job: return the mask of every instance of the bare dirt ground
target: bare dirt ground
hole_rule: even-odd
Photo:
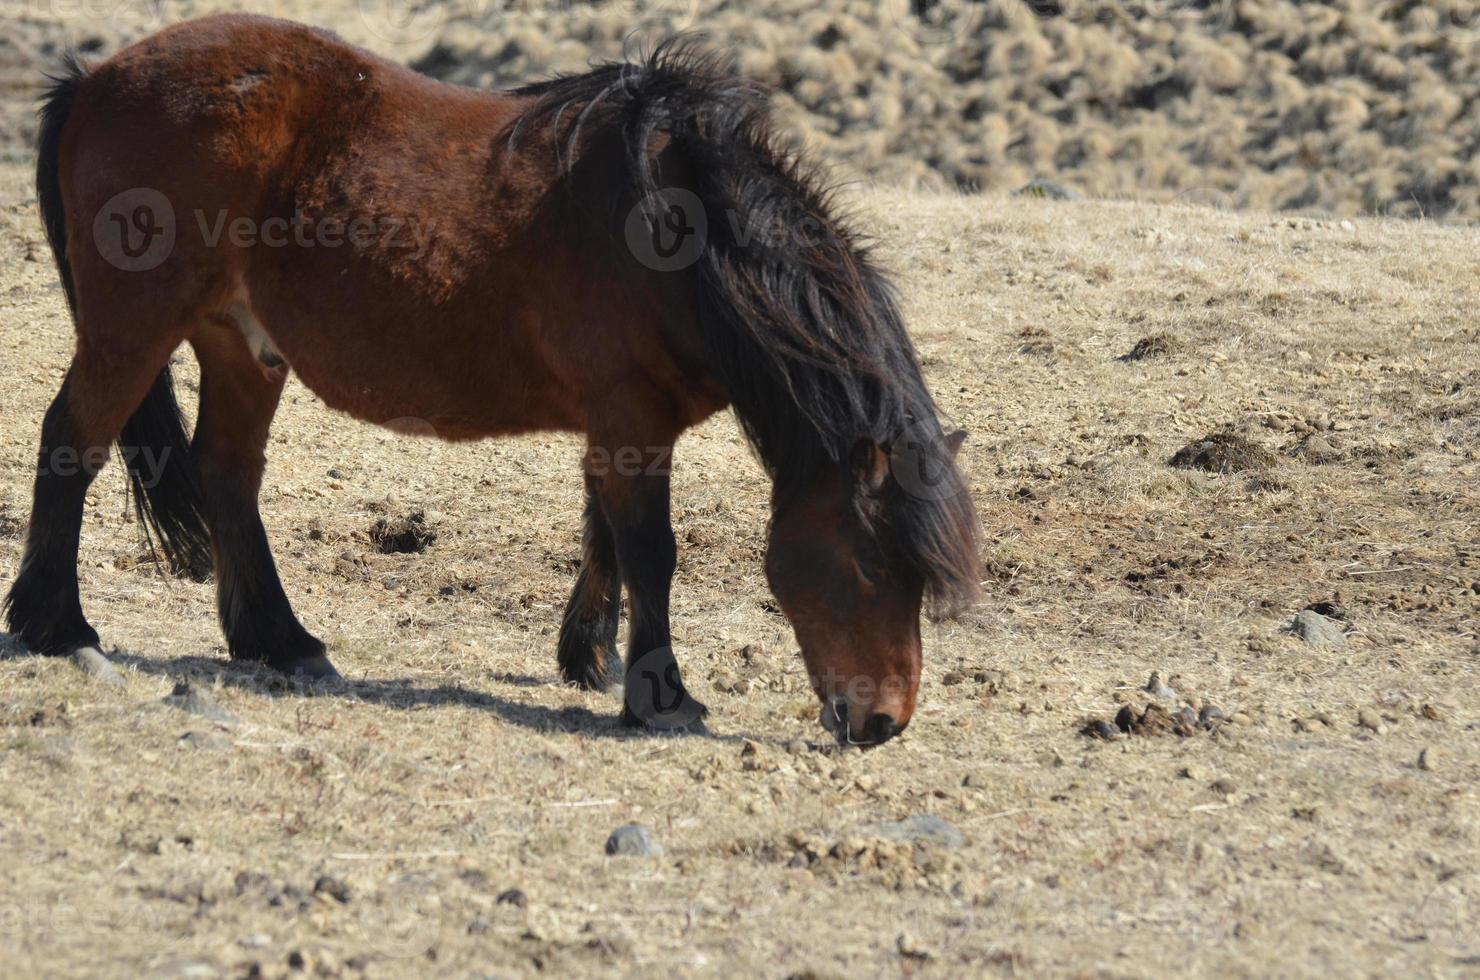
[[[9,975],[734,975],[1464,975],[1480,968],[1480,377],[1480,235],[1473,226],[1311,218],[1184,207],[858,190],[852,197],[902,285],[908,318],[941,409],[971,433],[963,457],[987,533],[988,597],[961,621],[928,625],[922,708],[905,736],[876,751],[838,750],[824,736],[785,622],[771,606],[760,566],[768,485],[727,416],[688,434],[678,449],[674,501],[681,556],[673,606],[681,664],[711,709],[709,737],[648,737],[616,726],[617,695],[584,694],[556,683],[554,637],[579,550],[579,442],[562,436],[455,446],[403,438],[338,417],[294,382],[275,425],[262,509],[289,594],[351,682],[345,692],[305,697],[225,660],[210,587],[162,577],[141,555],[116,466],[104,472],[90,498],[80,571],[85,605],[126,676],[121,689],[97,683],[66,661],[0,658],[0,968]],[[39,421],[70,356],[71,332],[23,162],[0,163],[0,589],[20,560]],[[376,521],[417,511],[438,534],[423,554],[380,554],[369,538]],[[607,834],[627,821],[650,826],[662,857],[606,857]],[[1297,612],[1320,602],[1343,638],[1325,647],[1286,632]],[[877,823],[937,815],[961,834],[902,841]],[[204,686],[223,713],[213,719],[165,701],[180,680]],[[1168,712],[1123,736],[1112,719],[1154,703]],[[1190,726],[1172,715],[1185,706],[1224,718]],[[1168,465],[1185,448],[1213,471]]]
[[[942,407],[973,433],[965,457],[990,540],[989,598],[962,621],[929,627],[923,710],[901,741],[869,753],[827,747],[784,621],[770,608],[759,565],[767,486],[727,417],[691,433],[679,448],[675,508],[683,554],[674,607],[685,670],[713,707],[712,738],[639,737],[615,727],[616,699],[557,685],[553,637],[578,550],[578,443],[563,437],[455,447],[397,437],[339,418],[294,386],[276,425],[263,508],[290,593],[353,683],[341,696],[277,694],[223,659],[209,587],[159,577],[139,556],[116,470],[99,481],[87,522],[81,574],[87,608],[127,669],[124,690],[101,688],[65,661],[0,661],[1,945],[13,971],[209,973],[315,967],[391,975],[429,970],[918,973],[1143,974],[1184,969],[1238,973],[1460,974],[1480,955],[1476,918],[1480,577],[1475,297],[1480,249],[1474,230],[1394,223],[1333,224],[1193,209],[875,194],[861,201],[904,285],[910,319]],[[69,357],[70,326],[40,239],[24,173],[4,171],[0,561],[14,569],[26,517],[36,425]],[[1214,732],[1086,738],[1082,724],[1158,698],[1141,690],[1153,670],[1184,699],[1216,704],[1231,719]],[[1169,468],[1173,452],[1227,427],[1274,453],[1269,469],[1222,474]],[[881,845],[858,826],[929,812],[960,828],[963,847]],[[439,537],[423,555],[380,555],[367,538],[379,516],[426,509]],[[1347,612],[1345,644],[1321,649],[1281,631],[1307,603],[1337,599]],[[222,727],[160,701],[181,678],[208,684],[236,723]],[[606,858],[605,836],[626,820],[650,824],[667,850],[660,859]],[[1138,340],[1164,334],[1172,352],[1125,362]]]

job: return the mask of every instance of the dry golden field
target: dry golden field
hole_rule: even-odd
[[[401,437],[338,417],[292,381],[272,435],[262,509],[286,586],[304,623],[327,640],[347,685],[310,696],[225,659],[210,586],[165,577],[143,556],[115,465],[94,484],[83,533],[82,600],[124,679],[112,687],[63,660],[0,657],[0,972],[6,975],[319,976],[727,975],[816,976],[1473,975],[1480,963],[1480,232],[1473,225],[1233,211],[1198,205],[965,195],[858,186],[848,193],[902,289],[907,317],[940,408],[971,434],[962,456],[986,532],[987,597],[961,620],[928,625],[921,707],[907,733],[878,750],[838,749],[823,732],[787,624],[773,608],[761,570],[768,484],[727,415],[687,434],[677,451],[673,508],[681,551],[673,608],[680,663],[711,711],[707,736],[643,736],[617,726],[618,697],[558,685],[554,640],[579,551],[580,444],[564,435],[455,446]],[[71,327],[37,217],[26,149],[13,139],[0,169],[0,590],[20,560],[40,418],[70,358]],[[381,554],[369,540],[376,521],[421,511],[437,537],[422,554]],[[663,855],[608,858],[607,835],[629,821],[650,826]],[[1287,630],[1298,613],[1321,603],[1340,639],[1313,644]],[[20,64],[6,67],[6,121],[24,109]],[[1154,706],[1130,735],[1093,723]],[[911,838],[888,823],[929,816],[947,823]],[[36,38],[59,36],[53,20],[27,13]],[[1187,446],[1213,470],[1168,465]],[[187,405],[194,369],[186,354],[178,373]]]

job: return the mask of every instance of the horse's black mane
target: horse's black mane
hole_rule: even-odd
[[[690,183],[707,210],[707,246],[695,270],[701,278],[701,326],[710,357],[745,431],[776,484],[778,499],[817,476],[818,467],[847,461],[862,439],[891,450],[896,469],[877,519],[887,522],[939,609],[958,610],[978,592],[977,522],[967,489],[954,464],[891,287],[873,260],[868,245],[841,220],[832,194],[792,150],[782,147],[769,117],[768,94],[690,36],[665,41],[639,63],[614,63],[514,90],[534,100],[510,128],[510,145],[532,127],[555,126],[567,165],[577,157],[582,140],[620,132],[639,201],[664,191],[656,160],[665,135],[678,145]],[[901,462],[915,472],[899,473]]]

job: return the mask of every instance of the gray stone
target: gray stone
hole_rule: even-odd
[[[1296,636],[1315,647],[1338,647],[1344,644],[1345,634],[1339,622],[1333,620],[1311,610],[1307,609],[1297,613],[1290,629]]]
[[[965,837],[957,827],[940,817],[930,814],[917,814],[902,820],[868,825],[860,829],[865,835],[911,843],[925,843],[949,849],[960,848],[965,842]]]
[[[231,748],[232,742],[228,737],[218,732],[201,731],[191,730],[180,736],[179,742],[183,746],[194,749],[213,751],[225,750]]]
[[[1084,195],[1080,192],[1043,178],[1035,178],[1016,192],[1017,196],[1033,197],[1063,201],[1084,201]]]
[[[658,856],[663,854],[663,847],[653,836],[650,829],[640,824],[626,824],[615,829],[606,841],[605,851],[608,856]]]
[[[238,720],[219,705],[210,689],[188,680],[177,683],[172,693],[163,699],[166,704],[224,726],[234,726]]]

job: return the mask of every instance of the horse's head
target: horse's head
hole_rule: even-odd
[[[978,583],[974,511],[953,460],[964,432],[920,443],[901,438],[887,449],[868,439],[859,441],[844,461],[826,466],[795,485],[778,486],[765,565],[771,588],[795,631],[814,691],[822,701],[822,723],[842,741],[879,745],[904,729],[914,712],[921,671],[920,615],[927,593],[942,606],[959,608],[970,600]]]

